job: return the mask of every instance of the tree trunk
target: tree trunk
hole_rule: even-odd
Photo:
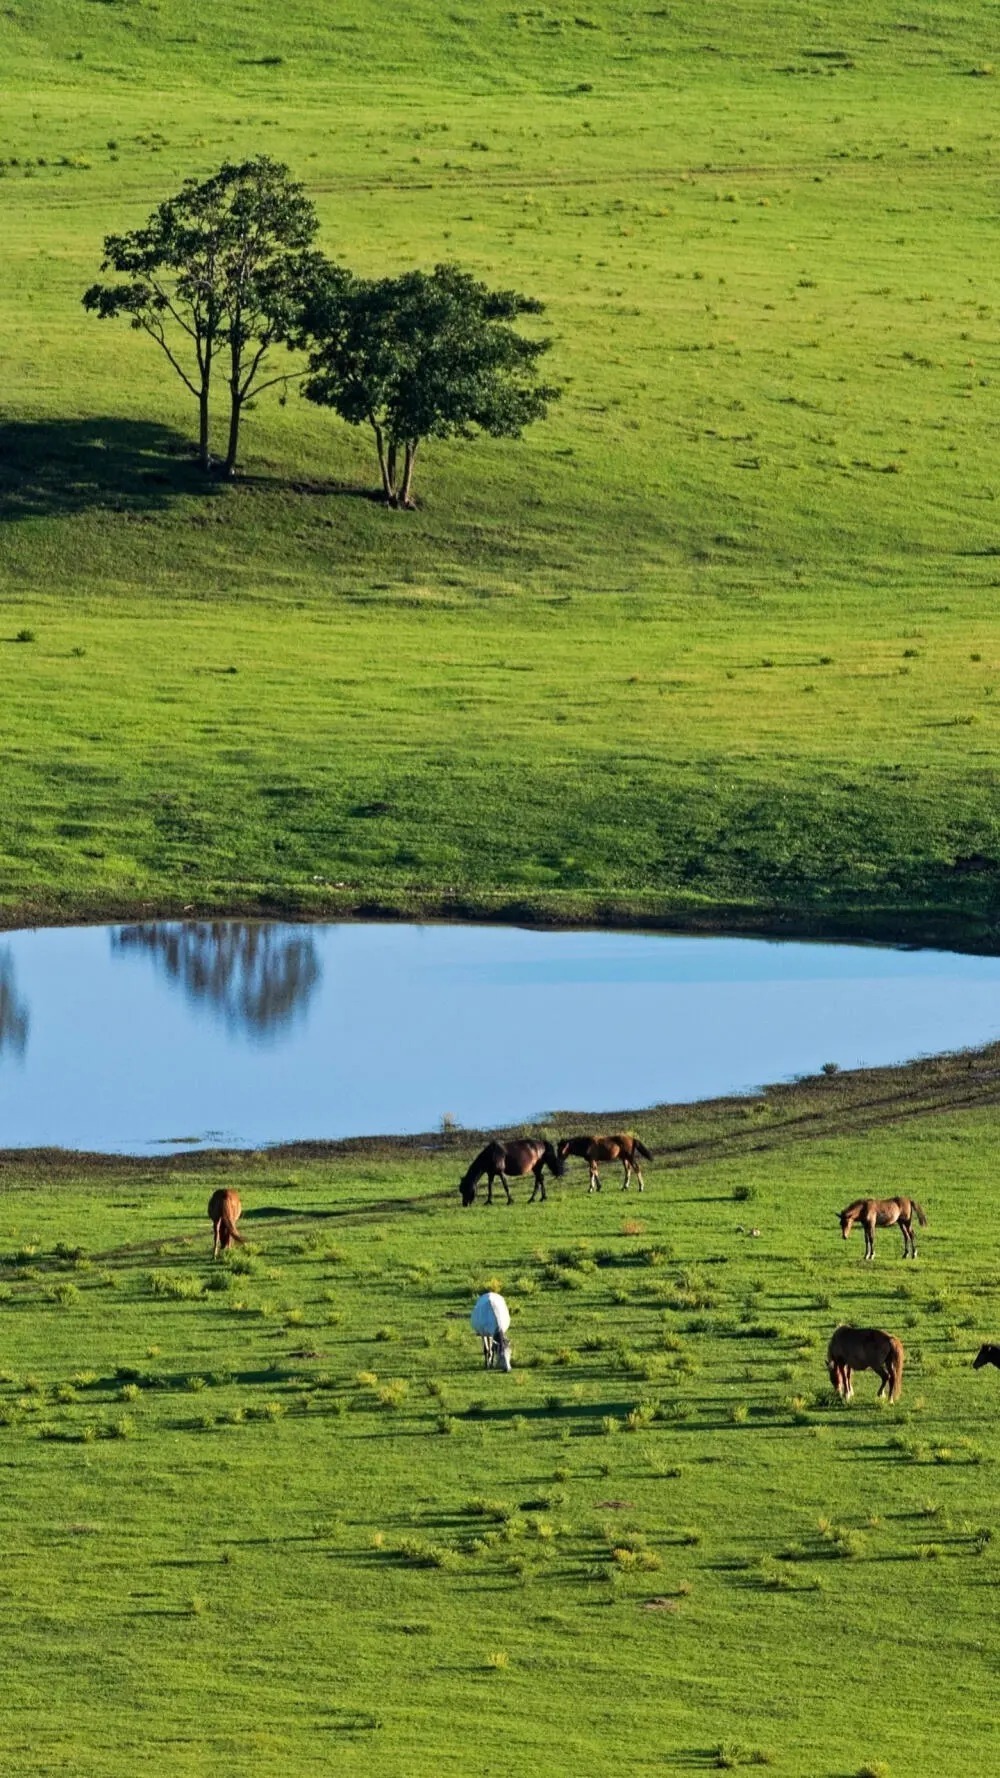
[[[397,463],[398,449],[396,441],[392,439],[389,444],[387,456],[387,476],[390,504],[395,506],[397,502]]]
[[[209,433],[209,377],[207,372],[203,377],[199,398],[199,465],[206,473],[210,468]]]
[[[388,505],[393,504],[394,494],[394,482],[390,476],[385,447],[383,429],[372,421],[375,436],[384,495]],[[393,457],[395,447],[391,445],[390,450]]]
[[[405,508],[411,508],[414,504],[411,497],[411,491],[416,451],[418,440],[407,441],[405,448],[403,481],[399,494],[399,504]]]
[[[235,475],[242,403],[238,390],[234,388],[231,392],[231,408],[227,452],[222,474],[231,480]]]

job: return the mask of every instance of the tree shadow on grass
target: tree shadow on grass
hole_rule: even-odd
[[[0,523],[40,517],[66,517],[92,510],[147,513],[163,510],[182,495],[216,496],[221,490],[197,465],[189,439],[172,428],[153,421],[131,421],[107,415],[84,419],[0,422]]]

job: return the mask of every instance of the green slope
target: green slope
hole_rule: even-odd
[[[84,2],[12,10],[1,24],[10,97],[0,128],[6,249],[0,275],[4,376],[0,468],[4,791],[0,813],[0,893],[8,917],[134,905],[440,905],[449,895],[579,916],[599,910],[806,922],[991,943],[996,911],[996,529],[995,22],[979,8],[923,8],[876,18],[864,7],[589,8],[586,15],[482,5],[463,14],[419,4],[387,30],[382,8],[156,7]],[[247,426],[244,483],[226,492],[199,487],[186,458],[193,413],[148,342],[85,317],[77,298],[96,273],[103,233],[138,221],[185,176],[262,149],[287,159],[317,199],[326,247],[367,272],[456,257],[482,275],[544,296],[564,401],[522,444],[429,447],[414,515],[389,514],[361,497],[374,483],[369,442],[299,402],[264,399]]]

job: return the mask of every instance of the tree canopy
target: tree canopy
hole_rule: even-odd
[[[430,437],[518,437],[528,423],[543,417],[560,389],[538,381],[538,362],[552,342],[523,336],[512,324],[522,316],[540,314],[544,305],[513,290],[493,290],[454,264],[439,264],[432,272],[412,271],[394,278],[362,280],[330,262],[316,263],[291,342],[309,349],[308,370],[302,393],[311,401],[331,408],[350,424],[368,424],[373,430],[386,502],[394,506],[411,506],[415,456],[421,442]]]
[[[318,225],[313,205],[285,166],[264,155],[241,163],[226,162],[208,180],[186,180],[177,195],[159,205],[142,228],[105,238],[102,270],[121,274],[118,282],[93,284],[82,297],[85,308],[103,318],[123,315],[154,339],[199,406],[199,456],[204,469],[210,466],[210,396],[217,359],[228,394],[229,419],[224,473],[235,473],[241,417],[251,397],[277,382],[286,382],[288,373],[272,374],[267,351],[287,330],[303,280],[314,259],[309,250]]]

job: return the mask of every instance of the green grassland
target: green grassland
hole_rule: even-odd
[[[1000,833],[993,790],[998,710],[995,181],[997,21],[983,7],[827,5],[539,8],[410,6],[392,25],[370,0],[284,6],[25,0],[0,20],[7,100],[0,128],[2,418],[0,903],[6,921],[178,906],[509,910],[574,918],[698,920],[994,942]],[[243,480],[234,489],[201,486],[188,459],[194,411],[149,342],[84,316],[78,297],[97,272],[103,233],[137,223],[186,176],[262,150],[287,160],[317,201],[325,249],[367,272],[456,258],[480,275],[542,296],[564,400],[521,444],[428,445],[411,516],[358,497],[376,480],[369,442],[298,400],[265,396],[246,427]]]
[[[786,1778],[849,1778],[874,1759],[894,1777],[989,1771],[993,1755],[1000,1460],[996,1373],[969,1368],[980,1339],[994,1335],[1000,1254],[993,1175],[1000,1114],[1000,1048],[984,1053],[773,1089],[755,1099],[645,1113],[639,1129],[658,1154],[644,1193],[587,1195],[582,1164],[551,1186],[547,1204],[460,1208],[455,1184],[475,1136],[150,1162],[6,1154],[0,1163],[0,1433],[4,1700],[0,1772],[118,1778],[144,1764],[160,1778],[342,1773],[591,1775],[732,1769],[764,1762]],[[850,1409],[831,1396],[822,1357],[840,1319],[888,1326],[908,1348],[901,1403],[876,1407],[874,1378],[862,1374]],[[841,1242],[835,1214],[853,1194],[916,1191],[930,1216],[916,1263],[903,1263],[895,1230],[880,1233],[873,1265]],[[485,1375],[467,1318],[475,1293],[497,1284],[513,1306],[514,1372]],[[241,1190],[247,1245],[213,1267],[205,1200],[220,1180]]]

